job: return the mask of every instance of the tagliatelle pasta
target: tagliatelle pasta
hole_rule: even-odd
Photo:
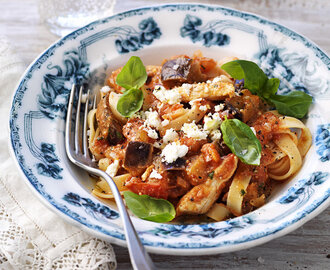
[[[128,104],[122,101],[124,89],[115,82],[122,69],[114,71],[107,80],[107,86],[100,91],[100,100],[97,109],[91,110],[88,115],[89,137],[89,147],[101,170],[105,171],[112,177],[121,192],[130,191],[140,195],[147,195],[168,200],[176,207],[176,216],[187,215],[205,215],[217,221],[247,213],[263,205],[270,194],[273,181],[283,181],[289,179],[301,168],[303,160],[312,142],[311,133],[301,121],[293,117],[283,116],[276,111],[271,111],[263,99],[244,88],[244,82],[235,80],[212,59],[204,57],[199,52],[192,58],[185,55],[175,56],[168,60],[164,60],[162,66],[146,66],[147,76],[143,85],[139,86],[143,94],[143,101],[141,108],[132,113],[127,109],[128,116],[124,117],[118,108],[118,104],[124,109],[128,106],[138,106],[133,95],[139,96],[138,90],[133,91]],[[104,199],[113,199],[110,188],[104,180],[100,178],[93,191],[94,195]],[[242,133],[244,137],[234,137]]]

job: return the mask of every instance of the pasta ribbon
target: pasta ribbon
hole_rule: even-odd
[[[241,163],[240,163],[229,189],[227,200],[227,206],[230,210],[235,216],[240,216],[242,213],[242,205],[244,194],[246,194],[246,191],[251,179],[252,174],[248,172],[245,166]]]
[[[279,137],[274,139],[274,141],[279,148],[287,155],[287,159],[283,160],[277,161],[273,164],[269,166],[269,177],[276,180],[284,180],[288,178],[298,171],[302,164],[302,158],[298,149],[296,145],[289,135],[285,134],[281,134]]]
[[[224,204],[220,203],[215,203],[212,207],[206,214],[209,217],[217,221],[221,221],[227,219],[227,218],[231,213],[230,211]]]
[[[114,197],[112,192],[108,184],[105,180],[101,178],[102,179],[98,181],[95,187],[92,192],[95,196],[106,199],[113,199]],[[125,188],[125,181],[126,181],[132,176],[129,174],[125,174],[121,175],[113,177],[112,178],[114,181],[120,192],[121,193],[128,190],[126,186]]]

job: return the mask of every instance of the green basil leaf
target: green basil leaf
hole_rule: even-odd
[[[237,119],[227,119],[223,121],[220,127],[223,135],[223,139],[225,143],[236,156],[243,162],[247,164],[254,165],[260,165],[261,151],[262,150],[260,142],[255,135],[249,126]]]
[[[116,81],[117,84],[123,87],[128,90],[128,89],[133,88],[139,88],[143,86],[147,79],[147,73],[145,67],[142,62],[140,58],[136,56],[132,56],[125,65],[117,76]]]
[[[139,195],[129,191],[124,191],[124,196],[127,207],[133,212],[133,214],[142,219],[157,222],[166,222],[171,221],[175,217],[176,213],[174,206],[167,200],[154,198],[147,195]]]
[[[139,111],[143,104],[143,94],[142,90],[134,88],[132,88],[124,93],[119,99],[117,103],[117,111],[122,115],[125,117],[131,117],[135,112]]]
[[[301,91],[295,91],[291,92],[287,95],[271,95],[269,99],[275,106],[278,112],[281,114],[298,118],[303,118],[308,112],[309,107],[312,103],[312,97],[309,95]]]
[[[261,90],[266,82],[267,82],[268,78],[265,74],[258,66],[258,65],[253,62],[245,60],[235,60],[230,62],[229,62],[222,65],[221,68],[231,75],[234,78],[239,80],[244,79],[244,87],[250,90],[252,94],[258,94]]]
[[[277,78],[272,78],[267,80],[261,92],[261,97],[265,99],[266,100],[268,100],[270,96],[275,95],[278,89],[280,84],[280,80]]]

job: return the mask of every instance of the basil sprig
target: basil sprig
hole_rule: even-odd
[[[168,200],[154,198],[147,195],[139,195],[134,193],[130,191],[124,191],[124,196],[127,207],[133,212],[133,214],[142,219],[157,222],[166,222],[170,221],[175,217],[176,213],[174,206]]]
[[[125,65],[117,76],[116,81],[117,84],[125,88],[126,90],[123,95],[119,99],[117,105],[117,109],[120,114],[126,117],[131,117],[135,112],[139,111],[142,106],[143,102],[143,93],[140,88],[143,86],[147,79],[147,73],[145,67],[142,62],[140,58],[136,56],[132,56]]]
[[[230,74],[234,78],[239,80],[244,79],[244,87],[251,91],[251,93],[259,96],[270,104],[275,106],[279,113],[282,114],[299,118],[303,118],[307,113],[312,101],[312,97],[304,92],[298,91],[293,91],[287,95],[276,95],[280,82],[279,78],[274,78],[268,79],[267,75],[253,62],[245,60],[235,60],[221,65],[221,68]]]
[[[262,149],[261,144],[249,126],[237,119],[227,119],[223,121],[220,127],[222,132],[224,142],[237,157],[244,163],[251,165],[260,165],[261,151]]]

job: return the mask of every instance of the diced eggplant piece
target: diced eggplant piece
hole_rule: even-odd
[[[164,171],[180,170],[184,170],[185,169],[185,165],[186,163],[185,159],[181,158],[179,158],[174,162],[172,163],[162,162],[163,167]]]
[[[152,161],[152,157],[153,147],[151,144],[143,142],[137,141],[130,141],[127,146],[125,155],[124,166],[126,168],[145,168],[149,165],[150,165]]]
[[[205,75],[201,73],[200,65],[192,59],[184,57],[178,57],[180,58],[173,59],[168,61],[163,64],[161,72],[161,78],[162,82],[166,84],[170,84],[171,86],[178,85],[185,83],[191,83],[203,81],[207,79]]]
[[[122,126],[119,121],[115,118],[112,112],[108,103],[109,97],[109,92],[108,94],[102,97],[97,107],[96,116],[97,121],[100,131],[101,135],[103,138],[107,138],[110,144],[111,145],[115,145],[124,141],[124,138],[121,132],[122,128]]]

